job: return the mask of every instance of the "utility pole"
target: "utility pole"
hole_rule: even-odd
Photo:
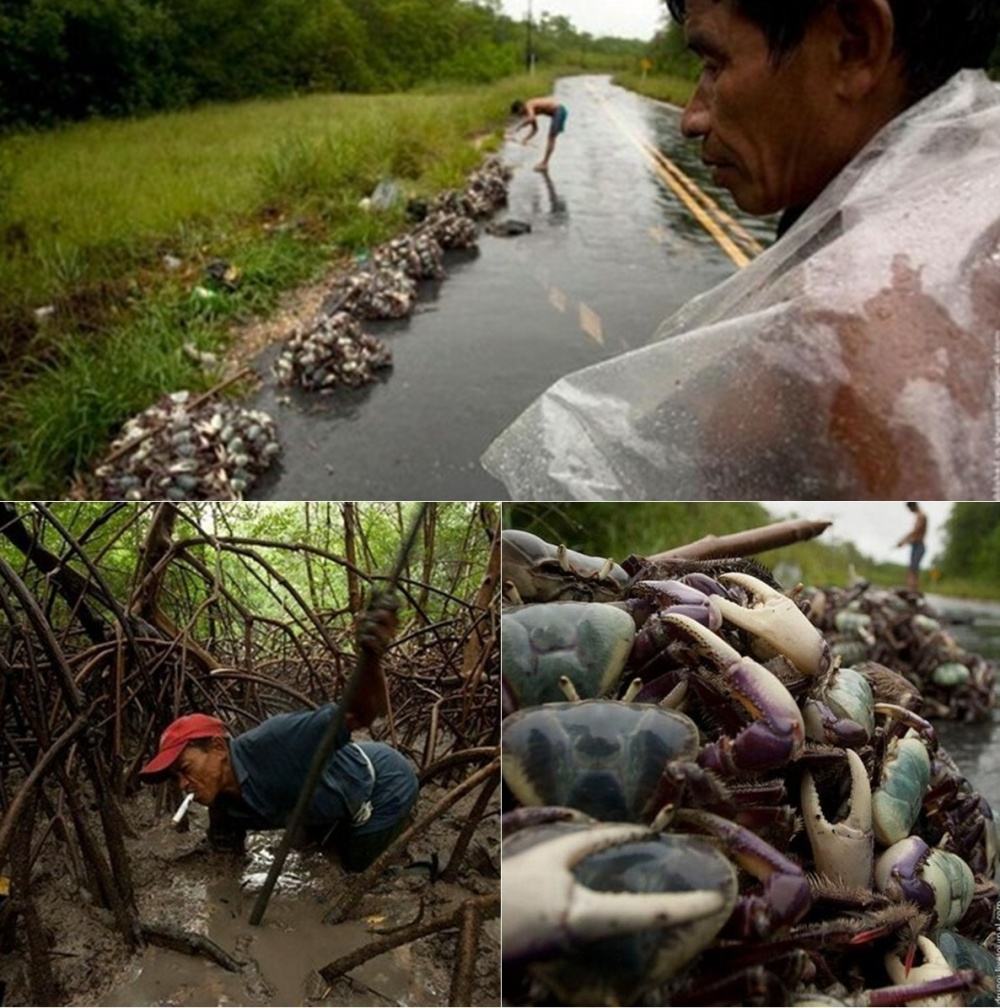
[[[527,21],[526,63],[526,68],[528,73],[533,75],[535,66],[535,55],[533,45],[533,4],[532,0],[528,0]]]

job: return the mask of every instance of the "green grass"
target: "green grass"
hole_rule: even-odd
[[[618,73],[614,78],[614,83],[652,98],[679,106],[685,106],[695,91],[696,82],[678,76],[655,74],[644,76],[637,72]]]
[[[425,195],[460,183],[483,156],[483,146],[472,141],[490,131],[489,150],[515,96],[551,86],[551,77],[539,75],[449,92],[375,96],[326,95],[222,105],[128,121],[94,121],[47,133],[22,134],[0,141],[0,407],[5,418],[0,445],[0,494],[10,498],[63,492],[71,475],[99,454],[120,423],[167,391],[207,388],[214,380],[182,356],[185,341],[213,351],[225,347],[232,324],[271,312],[283,291],[316,277],[335,259],[367,248],[404,227],[401,211],[371,215],[357,205],[384,176],[398,178],[407,193]],[[217,256],[233,263],[243,274],[237,291],[202,300],[191,292],[202,283],[203,264]],[[183,267],[172,273],[162,264],[165,253],[180,257]],[[54,305],[55,315],[38,321],[35,309]]]

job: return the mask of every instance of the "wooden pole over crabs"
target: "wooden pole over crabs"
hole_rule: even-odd
[[[347,684],[344,695],[314,756],[297,802],[249,919],[252,925],[259,925],[265,913],[273,889],[281,873],[288,854],[297,837],[320,777],[336,745],[337,738],[348,716],[353,718],[355,725],[369,725],[379,713],[385,713],[385,689],[370,689],[378,680],[378,657],[363,646],[359,651],[357,664]],[[424,520],[428,505],[422,502],[413,518],[381,593],[386,597],[393,593]]]
[[[813,539],[823,534],[833,523],[829,521],[795,520],[783,521],[733,534],[719,536],[709,535],[695,542],[673,548],[646,558],[650,562],[680,559],[699,560],[727,559],[733,557],[744,557]]]

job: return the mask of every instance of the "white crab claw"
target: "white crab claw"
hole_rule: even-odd
[[[818,872],[843,885],[868,889],[872,882],[874,854],[874,835],[872,817],[872,799],[870,783],[862,759],[852,750],[846,750],[851,779],[850,812],[846,818],[836,823],[830,823],[824,815],[811,771],[804,772],[801,787],[801,804],[805,826],[813,852]]]
[[[804,675],[814,676],[819,672],[828,653],[828,648],[821,634],[792,600],[760,580],[744,573],[732,572],[721,574],[717,580],[738,585],[749,593],[754,602],[752,608],[745,608],[723,597],[714,595],[709,596],[709,605],[725,619],[751,634],[771,652],[783,655]],[[761,654],[766,658],[772,654]]]
[[[675,632],[723,676],[728,694],[753,718],[759,732],[761,725],[765,725],[773,731],[775,738],[785,738],[789,744],[782,762],[797,759],[801,751],[805,730],[801,712],[794,698],[782,682],[769,670],[752,659],[741,655],[718,635],[691,618],[679,613],[668,613],[661,617],[663,622],[675,628]]]
[[[924,983],[953,975],[954,971],[941,951],[928,937],[922,935],[917,938],[919,948],[924,960],[920,966],[913,967],[907,972],[904,964],[898,955],[886,954],[884,961],[886,970],[895,985],[912,985]],[[925,1006],[959,1006],[965,1003],[962,991],[929,998],[909,1002],[910,1005]]]
[[[656,835],[640,825],[611,824],[558,836],[504,858],[502,878],[502,934],[504,959],[521,960],[547,955],[581,942],[685,923],[717,913],[726,901],[722,892],[705,890],[676,893],[628,893],[598,892],[578,883],[571,870],[584,857],[634,840],[651,839]]]

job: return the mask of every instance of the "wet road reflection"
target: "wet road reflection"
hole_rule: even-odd
[[[994,709],[992,722],[968,725],[945,722],[937,723],[938,737],[964,772],[1000,816],[1000,711]],[[980,654],[996,663],[1000,663],[1000,604],[995,602],[955,599],[929,595],[928,600],[945,622],[948,630],[964,648]]]
[[[748,220],[712,184],[694,146],[680,138],[678,111],[612,86],[607,78],[581,77],[559,81],[556,93],[570,109],[569,128],[559,141],[549,178],[532,171],[545,141],[541,134],[530,148],[508,143],[502,154],[517,170],[511,185],[509,217],[531,223],[532,233],[511,239],[482,235],[480,256],[449,259],[447,281],[427,288],[417,313],[410,321],[369,329],[389,343],[396,361],[386,380],[363,391],[327,397],[295,396],[283,406],[279,389],[264,388],[252,403],[277,417],[285,450],[279,467],[256,490],[269,499],[404,497],[438,499],[503,496],[503,487],[480,468],[478,458],[496,434],[558,377],[649,342],[662,320],[695,295],[724,280],[737,266],[659,177],[652,161],[622,130],[663,151],[762,243],[770,242],[774,223]],[[269,364],[273,349],[258,363]]]

